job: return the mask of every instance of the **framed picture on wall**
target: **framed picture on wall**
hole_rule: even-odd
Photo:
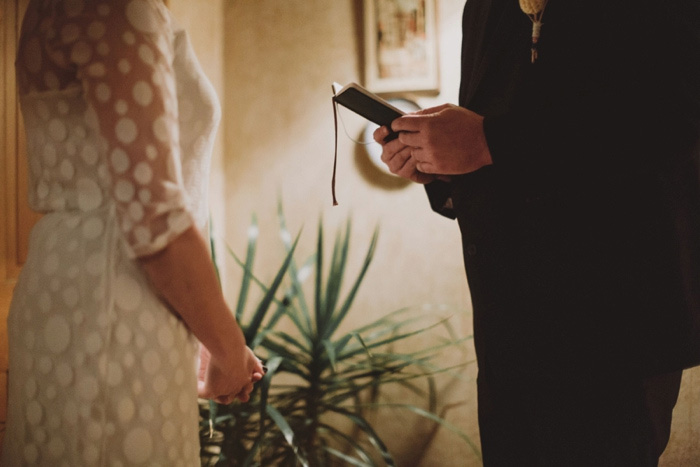
[[[436,0],[364,0],[365,62],[365,87],[376,93],[428,92],[433,93],[439,92],[438,42],[436,31]]]

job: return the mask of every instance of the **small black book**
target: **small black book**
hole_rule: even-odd
[[[406,114],[403,111],[393,106],[380,97],[355,83],[350,83],[342,87],[338,84],[334,83],[333,87],[335,91],[334,101],[372,122],[380,126],[386,126],[390,128],[391,123],[397,118]],[[397,137],[397,133],[392,132],[384,141],[388,141]]]

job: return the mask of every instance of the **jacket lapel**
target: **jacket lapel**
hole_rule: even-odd
[[[522,20],[527,18],[519,9],[518,0],[468,0],[467,9],[472,3],[475,7],[471,13],[466,10],[463,22],[463,34],[464,40],[462,58],[463,62],[462,81],[460,91],[460,104],[469,107],[490,65],[496,60],[501,61],[516,52],[512,50],[513,42],[513,36],[519,34],[522,27]]]

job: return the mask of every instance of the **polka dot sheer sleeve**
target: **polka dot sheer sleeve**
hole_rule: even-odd
[[[55,37],[49,41],[50,54],[55,62],[74,69],[77,80],[82,86],[84,95],[106,147],[106,164],[109,169],[111,190],[121,230],[133,256],[146,256],[159,251],[193,224],[192,217],[186,208],[180,157],[177,95],[173,69],[173,26],[167,8],[158,0],[85,2],[77,15],[71,15],[68,6],[71,2],[65,1],[65,14],[55,24]]]

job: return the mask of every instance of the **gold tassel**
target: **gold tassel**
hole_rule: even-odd
[[[538,57],[538,53],[537,46],[541,31],[541,28],[543,24],[541,20],[548,0],[519,0],[520,8],[531,20],[533,24],[532,33],[531,63],[534,63]]]
[[[534,15],[544,10],[545,6],[546,6],[547,0],[519,0],[520,7],[523,12],[528,15]]]

